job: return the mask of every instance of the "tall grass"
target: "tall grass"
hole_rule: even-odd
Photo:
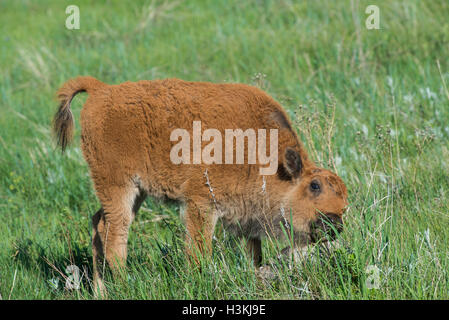
[[[320,164],[337,171],[347,184],[350,196],[350,208],[345,218],[345,230],[335,251],[320,247],[310,248],[306,258],[294,263],[276,258],[285,244],[266,240],[263,249],[266,263],[271,271],[266,278],[255,272],[243,250],[244,244],[217,227],[213,258],[203,262],[201,271],[186,264],[182,242],[184,230],[179,217],[179,208],[147,200],[131,228],[127,269],[119,280],[107,276],[108,297],[114,299],[398,299],[448,299],[449,187],[449,96],[447,86],[449,82],[449,3],[445,1],[279,1],[109,1],[103,2],[77,1],[81,12],[81,30],[65,29],[65,8],[73,1],[7,1],[0,1],[0,292],[2,299],[92,299],[91,282],[90,217],[99,208],[79,146],[79,111],[86,97],[77,97],[73,103],[78,135],[73,146],[62,156],[51,140],[50,119],[56,107],[54,93],[65,80],[78,75],[92,75],[108,83],[169,77],[216,82],[243,82],[263,87],[288,110],[311,157]],[[371,3],[380,7],[381,30],[366,30],[364,9]],[[80,268],[81,285],[80,289],[64,289],[72,275],[65,270],[71,264]],[[374,267],[379,270],[378,287],[370,289],[369,281]]]

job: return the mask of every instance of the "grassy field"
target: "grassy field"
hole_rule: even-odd
[[[343,248],[329,253],[315,247],[312,258],[293,265],[277,261],[278,244],[272,240],[264,243],[265,263],[270,264],[276,276],[266,281],[257,278],[238,240],[231,237],[218,226],[212,261],[206,261],[201,272],[188,268],[182,248],[183,230],[177,207],[147,200],[131,227],[127,272],[119,281],[107,276],[108,298],[117,299],[449,299],[449,88],[449,3],[445,0],[411,1],[256,1],[34,1],[2,0],[0,6],[0,292],[2,299],[91,299],[90,217],[99,207],[79,145],[79,111],[87,96],[79,95],[72,104],[76,123],[76,141],[63,156],[56,148],[51,135],[51,118],[56,109],[55,92],[63,82],[78,75],[92,75],[107,83],[173,77],[189,80],[254,84],[266,90],[289,111],[312,158],[326,167],[335,168],[348,186],[351,206],[346,218],[346,228],[339,241]],[[75,2],[80,7],[81,29],[72,31],[65,28],[65,7]],[[367,30],[365,7],[375,3],[380,9],[380,30]],[[70,264],[79,267],[82,276],[80,289],[65,289]],[[375,289],[368,285],[378,272]]]

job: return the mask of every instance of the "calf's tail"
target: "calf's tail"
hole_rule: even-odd
[[[70,80],[63,84],[63,86],[57,91],[57,98],[60,104],[53,120],[53,131],[57,140],[57,144],[64,153],[65,148],[70,144],[73,138],[74,124],[73,115],[70,108],[72,99],[79,93],[86,92],[89,94],[101,87],[106,85],[104,83],[92,77],[86,76],[82,76]]]

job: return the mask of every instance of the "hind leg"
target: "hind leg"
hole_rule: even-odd
[[[142,192],[136,187],[121,188],[117,187],[115,188],[109,188],[107,191],[103,190],[99,197],[103,207],[92,217],[93,230],[92,247],[94,274],[94,290],[96,294],[99,290],[101,294],[105,293],[105,290],[102,278],[106,262],[114,273],[125,266],[127,255],[127,244],[129,227],[135,215],[147,195]]]
[[[93,266],[93,279],[94,291],[95,295],[103,295],[105,292],[105,288],[102,279],[102,269],[101,267],[104,256],[103,255],[103,244],[105,236],[105,231],[104,212],[102,207],[92,218],[93,233],[92,234],[92,244]]]

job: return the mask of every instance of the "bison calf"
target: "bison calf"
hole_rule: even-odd
[[[87,92],[89,96],[81,112],[81,145],[101,207],[93,217],[93,240],[94,284],[102,288],[100,261],[106,260],[113,270],[126,262],[129,225],[147,195],[180,202],[187,231],[187,251],[195,257],[197,253],[210,253],[215,223],[220,218],[225,226],[234,232],[247,238],[248,249],[257,265],[261,260],[261,238],[268,233],[276,236],[282,233],[282,226],[293,227],[296,245],[303,245],[320,239],[322,230],[331,234],[342,228],[342,216],[347,205],[347,190],[341,179],[330,171],[316,166],[308,157],[283,108],[263,91],[251,86],[240,84],[217,84],[202,82],[189,82],[176,79],[130,82],[118,85],[107,85],[91,77],[79,77],[65,83],[58,92],[60,106],[54,118],[54,132],[63,151],[73,136],[73,119],[69,104],[77,93]],[[196,130],[197,137],[179,147],[180,140],[195,136]],[[260,170],[274,165],[274,169],[262,175]],[[266,133],[257,137],[257,146],[251,133]],[[235,147],[229,148],[225,142],[235,142]],[[201,156],[209,157],[209,161],[201,161]],[[265,161],[270,149],[270,161]],[[248,148],[243,148],[245,140]]]

